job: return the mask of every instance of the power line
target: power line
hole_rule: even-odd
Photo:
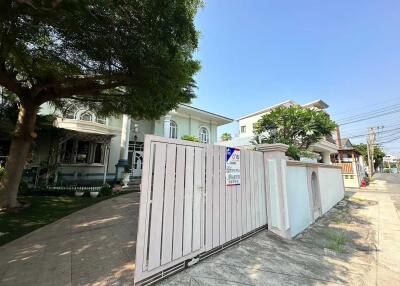
[[[363,115],[364,117],[357,119],[346,121],[338,124],[341,125],[341,126],[350,124],[375,118],[385,116],[390,114],[394,114],[395,113],[400,112],[400,108],[398,108],[382,113],[382,112],[374,114],[366,115],[368,116]]]
[[[350,116],[345,117],[336,121],[340,122],[342,121],[344,122],[357,119],[362,118],[371,114],[375,114],[382,113],[394,110],[394,109],[398,109],[400,106],[400,104],[397,104],[393,105],[380,108],[366,112]]]
[[[400,136],[396,137],[390,140],[383,142],[379,142],[379,144],[384,144],[392,142],[400,139]]]
[[[381,131],[379,131],[379,134],[390,132],[391,132],[395,131],[400,130],[400,127],[392,129]],[[364,133],[362,134],[361,134],[353,136],[347,137],[349,139],[361,137],[363,137],[369,134],[370,133]]]

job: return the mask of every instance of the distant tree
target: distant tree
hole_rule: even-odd
[[[221,136],[221,141],[228,141],[232,140],[232,135],[229,133],[223,133]]]
[[[313,144],[319,141],[330,134],[334,130],[336,126],[335,122],[331,120],[328,114],[324,112],[298,106],[293,106],[289,107],[280,107],[273,109],[270,113],[263,115],[261,119],[255,123],[255,134],[254,143],[260,144],[261,143],[281,143],[289,145],[288,155],[296,159],[303,153]]]
[[[195,142],[200,142],[199,138],[193,135],[184,135],[180,138],[183,140]]]
[[[59,107],[69,104],[70,100],[78,100],[94,111],[103,115],[128,114],[134,118],[154,119],[177,107],[179,103],[188,102],[194,97],[195,83],[193,77],[200,67],[199,62],[193,59],[192,55],[198,44],[198,34],[194,25],[195,15],[201,4],[201,0],[162,0],[158,1],[148,0],[115,1],[101,0],[57,1],[25,0],[0,0],[0,86],[15,94],[19,111],[4,175],[0,182],[0,207],[15,207],[18,187],[31,143],[36,137],[35,127],[39,106],[45,103],[49,103]]]
[[[378,168],[377,167],[382,165],[383,163],[383,159],[385,156],[385,154],[381,147],[377,145],[375,145],[374,150],[374,168]],[[358,151],[362,156],[365,162],[369,165],[368,158],[367,144],[361,143],[359,144],[353,144],[354,149]]]

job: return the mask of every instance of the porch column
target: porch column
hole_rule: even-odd
[[[121,134],[120,147],[120,153],[119,160],[116,166],[116,180],[121,179],[123,171],[124,171],[127,166],[128,168],[128,157],[130,130],[130,126],[131,120],[129,116],[125,114],[124,113],[122,120]]]
[[[285,153],[288,149],[288,145],[282,144],[261,144],[256,146],[256,150],[263,152],[265,172],[266,191],[268,223],[268,229],[281,237],[290,238],[290,226],[288,205],[286,187],[286,158]]]
[[[164,137],[169,138],[170,136],[170,127],[171,115],[165,115],[164,118],[163,127],[164,125],[163,131],[163,135]]]
[[[332,164],[330,154],[329,152],[323,152],[322,155],[323,163],[326,164],[330,165]]]

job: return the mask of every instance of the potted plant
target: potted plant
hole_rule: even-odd
[[[100,190],[98,189],[92,189],[94,190],[90,190],[90,196],[93,198],[99,197],[98,196],[100,192]]]
[[[85,193],[84,190],[78,187],[75,189],[75,196],[78,197],[82,197],[84,194]]]

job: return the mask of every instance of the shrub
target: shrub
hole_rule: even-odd
[[[0,181],[4,175],[5,171],[5,168],[0,166]]]
[[[200,142],[199,138],[193,135],[184,135],[180,138],[183,140],[191,141],[196,142]]]
[[[110,196],[112,194],[113,190],[113,189],[110,185],[106,183],[106,184],[103,185],[100,190],[100,196]]]

